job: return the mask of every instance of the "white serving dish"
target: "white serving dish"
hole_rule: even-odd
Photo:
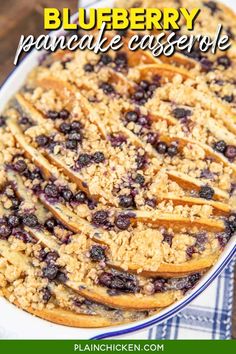
[[[216,264],[204,276],[199,283],[187,296],[155,315],[144,320],[133,323],[107,328],[97,329],[88,329],[72,328],[54,324],[44,320],[35,317],[17,308],[4,299],[0,297],[0,338],[5,339],[75,339],[105,338],[117,336],[121,336],[133,332],[152,326],[172,317],[198,296],[220,273],[233,257],[236,252],[236,235],[230,241]],[[30,72],[38,63],[44,52],[38,52],[35,50],[28,54],[9,76],[0,89],[0,112],[3,111],[4,107],[12,96],[19,90],[24,83],[27,76]],[[113,0],[102,0],[92,1],[89,2],[91,7],[112,7]],[[224,2],[234,8],[235,8],[234,0]],[[53,36],[64,33],[62,31],[57,31],[52,34]],[[72,20],[76,20],[76,15],[74,15]],[[81,8],[84,5],[80,4]]]

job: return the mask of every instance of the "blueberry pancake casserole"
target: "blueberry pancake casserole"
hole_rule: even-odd
[[[170,57],[154,57],[147,51],[130,52],[126,46],[133,31],[122,31],[124,45],[120,51],[97,55],[89,51],[59,51],[47,56],[31,73],[21,90],[11,99],[0,118],[0,294],[17,306],[37,316],[52,322],[74,327],[105,327],[145,319],[177,301],[197,285],[200,279],[216,261],[229,240],[233,237],[236,230],[236,97],[235,86],[236,60],[235,42],[236,32],[235,15],[225,6],[213,1],[167,0],[158,3],[158,7],[199,7],[205,10],[198,17],[194,31],[212,34],[217,23],[222,23],[232,42],[230,51],[213,54],[200,52],[196,49],[191,53],[177,53]],[[156,1],[126,1],[124,7],[156,7]],[[176,36],[184,34],[184,24],[180,32],[176,32]]]

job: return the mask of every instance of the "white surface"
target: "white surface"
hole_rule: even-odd
[[[236,11],[236,4],[235,0],[223,0],[225,1],[220,1],[223,3],[229,6],[235,11]]]
[[[105,329],[78,329],[55,325],[43,320],[34,317],[17,308],[9,303],[4,299],[0,298],[0,338],[41,339],[86,339],[102,333],[109,332],[120,329],[129,328],[135,326],[133,324]],[[8,101],[20,88],[24,82],[27,75],[37,63],[38,58],[40,57],[41,53],[33,51],[18,67],[8,80],[0,91],[0,112],[3,110],[5,105]],[[202,285],[214,272],[220,265],[234,247],[235,240],[232,239],[221,256],[219,261],[201,281],[199,285],[194,290],[194,294]],[[187,297],[171,306],[166,310],[162,311],[158,316],[153,316],[156,318],[163,314],[167,313],[178,305],[182,303],[192,295],[190,293]],[[104,1],[98,5],[109,7],[113,2],[112,0],[110,1]],[[224,1],[235,9],[235,3],[233,0]],[[140,338],[140,333],[132,334],[132,338]],[[79,6],[83,7],[82,3],[88,4],[88,1],[81,1]],[[146,320],[135,324],[136,325],[147,322]],[[123,336],[119,338],[126,338]]]

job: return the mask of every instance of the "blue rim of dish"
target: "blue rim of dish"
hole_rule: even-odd
[[[212,275],[211,277],[204,282],[201,287],[188,298],[183,302],[173,309],[161,316],[155,319],[155,318],[139,325],[133,326],[133,327],[116,331],[113,331],[97,335],[89,339],[95,340],[99,340],[111,337],[119,336],[125,334],[130,333],[141,330],[154,325],[162,322],[172,317],[181,310],[187,305],[191,302],[209,286],[212,282],[221,272],[227,265],[236,253],[236,246],[234,246],[230,253]],[[0,87],[0,94],[7,82],[17,69],[18,69],[22,66],[23,62],[27,59],[29,55],[37,50],[33,49],[27,53],[16,67],[8,74],[6,78],[3,82]],[[84,6],[84,8],[90,7],[95,4],[101,2],[101,0],[96,0],[87,6]],[[75,14],[70,17],[74,18]],[[49,35],[53,32],[51,31]]]
[[[129,333],[144,329],[146,328],[162,322],[172,317],[181,310],[187,305],[191,302],[206,289],[228,264],[233,258],[233,257],[236,253],[236,247],[235,245],[229,254],[226,258],[211,276],[211,277],[204,282],[201,287],[188,298],[183,302],[173,309],[161,316],[155,319],[146,322],[142,324],[125,329],[116,331],[113,331],[105,333],[95,336],[89,339],[95,340],[98,340],[105,339],[105,338],[118,336]]]

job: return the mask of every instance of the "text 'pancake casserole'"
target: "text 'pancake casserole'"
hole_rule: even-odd
[[[236,63],[235,38],[236,34],[235,15],[226,7],[212,1],[172,1],[158,2],[158,7],[199,7],[203,10],[196,21],[194,33],[212,34],[218,23],[222,23],[232,41],[231,50],[214,55],[195,50],[191,53],[177,53],[171,57],[154,57],[147,52],[141,51],[132,52],[127,49],[128,39],[134,34],[130,31],[122,31],[124,46],[120,51],[97,55],[89,51],[57,52],[46,57],[30,75],[22,90],[10,101],[0,120],[0,187],[0,282],[1,294],[17,306],[44,319],[69,326],[82,327],[102,327],[139,320],[156,313],[182,297],[195,286],[203,275],[217,260],[225,246],[236,230],[235,198],[236,184],[236,114],[235,69]],[[130,1],[128,6],[156,6],[156,1]],[[185,33],[183,25],[177,36]],[[127,8],[127,0],[122,4]],[[107,31],[108,36],[115,34]]]

